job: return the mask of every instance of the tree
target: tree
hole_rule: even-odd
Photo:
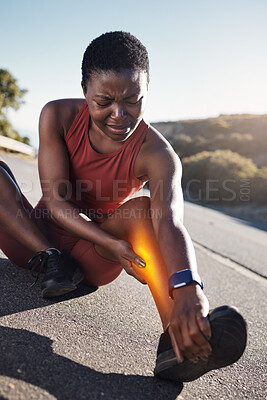
[[[23,102],[22,97],[27,93],[27,89],[20,89],[17,84],[17,80],[10,74],[10,72],[4,69],[0,69],[0,116],[9,108],[13,108],[17,111]]]
[[[9,108],[14,108],[12,109],[18,110],[20,106],[24,103],[23,98],[27,91],[26,89],[20,89],[17,84],[17,80],[12,76],[10,72],[4,69],[0,69],[0,134],[23,142],[25,143],[29,143],[29,138],[27,137],[22,138],[12,127],[10,123],[7,118],[7,112]]]

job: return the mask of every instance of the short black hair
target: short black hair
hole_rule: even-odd
[[[149,83],[149,61],[147,49],[137,38],[129,33],[121,31],[115,31],[113,32],[108,32],[103,34],[92,41],[87,48],[84,54],[82,64],[82,82],[83,86],[86,86],[91,76],[94,72],[109,71],[119,72],[124,69],[129,69],[143,71],[147,73],[148,81]]]

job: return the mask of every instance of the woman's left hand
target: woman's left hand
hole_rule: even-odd
[[[200,358],[207,358],[211,351],[211,347],[208,341],[211,336],[211,330],[208,318],[207,317],[209,310],[209,304],[207,299],[199,285],[195,284],[192,284],[173,290],[173,294],[174,304],[170,319],[169,332],[174,350],[177,356],[179,363],[183,361],[184,356],[191,361],[196,361]]]

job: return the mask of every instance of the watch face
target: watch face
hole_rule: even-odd
[[[189,269],[185,269],[177,272],[172,275],[169,280],[169,294],[172,299],[172,290],[180,287],[185,286],[193,282],[195,282],[200,285],[201,289],[203,289],[203,284],[198,274],[195,273]]]

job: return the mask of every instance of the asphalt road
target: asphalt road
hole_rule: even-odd
[[[260,276],[265,274],[267,233],[214,211],[187,203],[185,223],[195,243],[200,273],[205,285],[205,291],[212,307],[224,304],[232,304],[238,307],[248,322],[248,345],[244,355],[239,362],[222,370],[210,372],[198,380],[184,385],[183,391],[176,385],[153,378],[153,371],[158,340],[161,330],[161,324],[148,289],[124,273],[114,282],[88,294],[87,287],[81,287],[76,295],[54,303],[39,297],[39,285],[29,288],[33,280],[29,272],[14,266],[0,253],[0,394],[0,399],[16,400],[55,399],[123,399],[127,400],[158,399],[182,399],[186,400],[205,399],[223,400],[234,399],[266,399],[266,387],[264,381],[266,366],[266,280]],[[31,202],[36,203],[40,193],[37,177],[36,163],[4,155]]]
[[[253,271],[262,276],[267,277],[267,266],[266,262],[267,254],[267,232],[254,227],[251,223],[225,215],[215,210],[203,207],[200,207],[195,204],[190,203],[186,203],[185,223],[194,241],[231,260]]]

